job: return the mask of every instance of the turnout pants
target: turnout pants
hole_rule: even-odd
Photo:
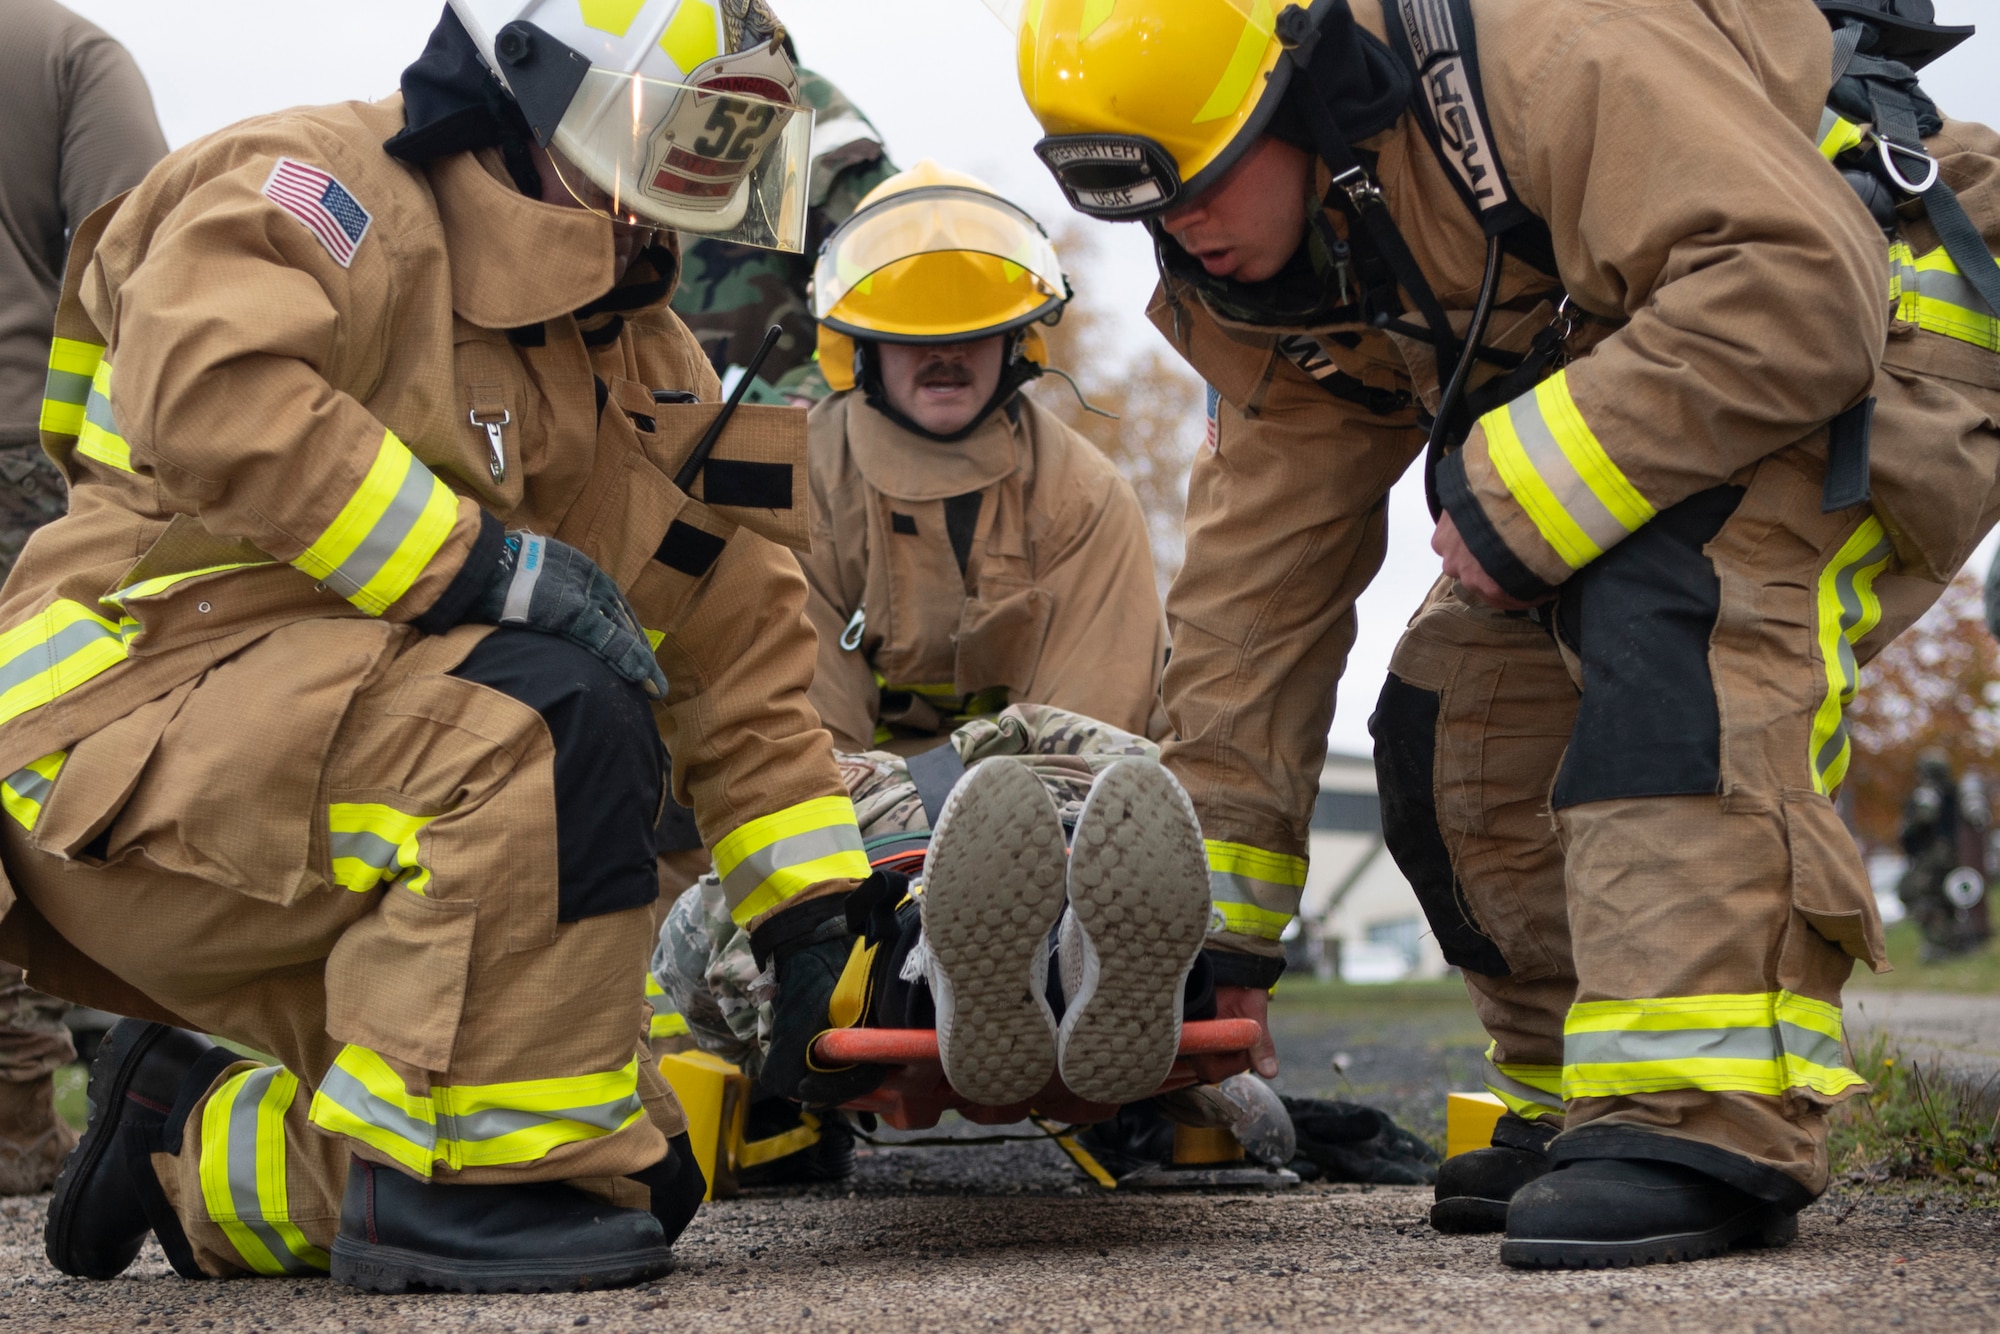
[[[220,1062],[169,1110],[152,1161],[161,1193],[153,1221],[177,1269],[194,1276],[324,1271],[351,1154],[442,1184],[569,1180],[637,1208],[649,1193],[623,1176],[654,1164],[686,1122],[645,1053],[641,982],[651,947],[662,750],[647,701],[594,657],[552,636],[469,627],[435,639],[365,621],[327,621],[281,629],[151,710],[153,725],[117,726],[66,751],[30,820],[0,819],[0,851],[18,897],[4,937],[39,984],[78,1000],[171,1019],[276,1058]]]
[[[1832,801],[1851,756],[1841,717],[1863,663],[1932,604],[1942,585],[1904,574],[1882,523],[1865,505],[1822,514],[1823,457],[1802,446],[1768,458],[1737,481],[1674,506],[1571,579],[1550,608],[1511,615],[1471,604],[1454,585],[1440,582],[1404,634],[1373,722],[1387,838],[1492,1039],[1488,1085],[1519,1116],[1563,1125],[1554,1156],[1659,1159],[1697,1168],[1766,1200],[1799,1208],[1827,1187],[1826,1109],[1864,1085],[1845,1058],[1839,994],[1855,960],[1884,966],[1880,921],[1859,854]],[[1878,420],[1878,433],[1924,424]]]

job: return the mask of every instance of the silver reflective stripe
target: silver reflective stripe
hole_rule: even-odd
[[[1846,1050],[1842,1041],[1815,1030],[1779,1020],[1777,1027],[1780,1042],[1788,1055],[1815,1065],[1838,1068],[1846,1068]]]
[[[1922,269],[1895,261],[1902,291],[1907,294],[1913,290],[1926,298],[1986,316],[1995,315],[1972,283],[1956,272],[1932,269]]]
[[[528,619],[534,593],[546,561],[546,539],[534,534],[524,532],[521,536],[521,545],[513,577],[501,613],[500,622],[522,622]]]
[[[401,1109],[375,1096],[355,1077],[337,1065],[329,1069],[318,1088],[318,1094],[339,1106],[356,1119],[405,1141],[434,1158],[438,1135],[433,1124],[409,1116]]]
[[[739,903],[783,868],[800,865],[845,852],[864,852],[858,826],[849,822],[830,827],[812,830],[780,840],[747,856],[729,873],[724,882],[731,899]]]
[[[86,405],[92,396],[93,376],[51,369],[47,373],[47,380],[44,395],[46,400],[73,405]]]
[[[1840,606],[1840,634],[1833,639],[1844,696],[1858,688],[1858,668],[1854,657],[1851,633],[1860,623],[1865,612],[1856,582],[1859,573],[1886,559],[1893,548],[1889,539],[1885,536],[1839,572],[1834,579],[1835,590]],[[1849,741],[1843,718],[1828,737],[1813,760],[1820,775],[1828,774]]]
[[[330,843],[333,860],[354,859],[379,870],[389,870],[395,863],[399,846],[373,833],[359,831],[332,833]]]
[[[38,805],[46,801],[54,786],[54,781],[29,768],[22,768],[5,779],[5,786],[17,795]]]
[[[343,597],[351,598],[368,584],[400,549],[423,514],[438,480],[412,453],[409,458],[410,468],[396,490],[396,497],[357,547],[334,569],[329,571],[324,583]]]
[[[86,403],[85,419],[112,436],[119,436],[111,402],[101,393],[93,387],[88,392]]]
[[[561,1121],[573,1122],[610,1132],[616,1131],[643,1106],[636,1091],[630,1095],[598,1105],[539,1112],[497,1108],[463,1115],[442,1115],[439,1119],[440,1136],[445,1140],[466,1143],[494,1140],[518,1132]]]
[[[273,1066],[250,1072],[239,1088],[232,1108],[228,1128],[228,1184],[236,1220],[252,1232],[289,1275],[319,1274],[325,1271],[302,1260],[266,1220],[259,1188],[259,1122],[262,1102],[282,1068]]]
[[[99,640],[119,641],[120,637],[115,631],[93,620],[80,620],[65,627],[46,640],[36,643],[0,666],[0,695],[49,670]]]
[[[1630,531],[1600,500],[1562,450],[1541,411],[1538,400],[1531,392],[1509,403],[1505,410],[1530,464],[1576,525],[1602,550],[1608,550],[1628,536]]]
[[[1497,1093],[1504,1093],[1511,1098],[1560,1112],[1564,1110],[1564,1101],[1559,1092],[1552,1092],[1532,1086],[1510,1076],[1492,1061],[1487,1060],[1484,1082]]]
[[[1781,1020],[1770,1026],[1571,1033],[1564,1040],[1565,1063],[1569,1066],[1681,1061],[1696,1059],[1729,1059],[1774,1062],[1784,1054],[1821,1066],[1845,1067],[1843,1043],[1816,1031]]]
[[[1740,1028],[1696,1028],[1673,1030],[1628,1030],[1620,1032],[1590,1032],[1567,1034],[1564,1042],[1565,1064],[1569,1066],[1708,1059],[1734,1059],[1770,1062],[1779,1058],[1778,1039],[1770,1026]]]

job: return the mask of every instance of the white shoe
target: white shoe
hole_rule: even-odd
[[[1100,774],[1085,800],[1074,833],[1067,880],[1070,911],[1060,937],[1062,977],[1068,1004],[1058,1037],[1058,1067],[1066,1087],[1088,1101],[1120,1105],[1152,1096],[1170,1072],[1180,1040],[1184,984],[1206,938],[1210,905],[1207,868],[1200,830],[1189,797],[1165,767],[1146,761],[1122,761]]]
[[[975,766],[947,797],[933,831],[925,861],[919,970],[930,986],[936,1004],[938,1041],[945,1077],[953,1089],[977,1104],[1004,1106],[1025,1101],[1046,1087],[1055,1067],[1055,1022],[1046,997],[1049,932],[1063,911],[1065,851],[1059,816],[1043,784],[1017,758],[996,756]]]

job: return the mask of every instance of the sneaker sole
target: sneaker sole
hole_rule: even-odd
[[[1505,1240],[1501,1247],[1501,1261],[1517,1268],[1570,1269],[1623,1268],[1697,1260],[1721,1255],[1733,1247],[1773,1248],[1789,1244],[1797,1235],[1796,1217],[1772,1205],[1762,1205],[1705,1231],[1645,1238],[1626,1242],[1599,1242],[1572,1240]]]
[[[106,1151],[116,1140],[127,1106],[126,1094],[132,1077],[149,1051],[171,1029],[155,1024],[137,1030],[131,1042],[116,1045],[109,1035],[101,1042],[89,1070],[86,1098],[90,1110],[85,1131],[68,1157],[55,1183],[44,1230],[45,1254],[55,1268],[72,1276],[99,1280],[117,1277],[132,1261],[106,1272],[95,1272],[76,1259],[71,1236],[76,1219],[72,1206],[78,1185],[95,1172]],[[147,1234],[142,1234],[139,1243],[132,1246],[134,1260]]]
[[[571,1261],[547,1261],[532,1265],[516,1262],[455,1260],[394,1247],[373,1245],[343,1236],[337,1237],[331,1250],[331,1277],[341,1283],[368,1292],[396,1294],[418,1289],[471,1293],[531,1293],[626,1288],[665,1275],[674,1268],[671,1253],[662,1247]]]
[[[1045,976],[1048,934],[1061,915],[1064,899],[1064,847],[1060,820],[1043,784],[1019,760],[1003,756],[978,765],[945,800],[926,857],[922,912],[924,935],[949,995],[938,994],[940,1057],[950,1087],[975,1103],[1002,1107],[1028,1100],[1047,1085],[1056,1063],[1055,1022],[1038,979]]]
[[[1121,762],[1099,775],[1078,817],[1068,875],[1068,897],[1075,920],[1097,955],[1098,976],[1071,1000],[1058,1037],[1058,1067],[1067,1088],[1094,1103],[1120,1105],[1152,1096],[1170,1072],[1180,1043],[1183,983],[1207,935],[1210,900],[1204,849],[1191,802],[1169,772],[1155,763]]]

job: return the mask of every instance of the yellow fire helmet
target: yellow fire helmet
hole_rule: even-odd
[[[822,246],[812,283],[812,312],[819,325],[820,365],[829,386],[840,392],[854,387],[855,341],[956,344],[1023,329],[1021,356],[1040,366],[1047,353],[1036,324],[1056,322],[1071,292],[1054,248],[1040,224],[976,178],[926,160],[878,185]]]
[[[1016,36],[1019,79],[1028,106],[1047,134],[1035,147],[1077,211],[1109,220],[1146,218],[1199,193],[1222,176],[1254,141],[1279,107],[1291,67],[1278,34],[1278,15],[1286,0],[985,0]]]

